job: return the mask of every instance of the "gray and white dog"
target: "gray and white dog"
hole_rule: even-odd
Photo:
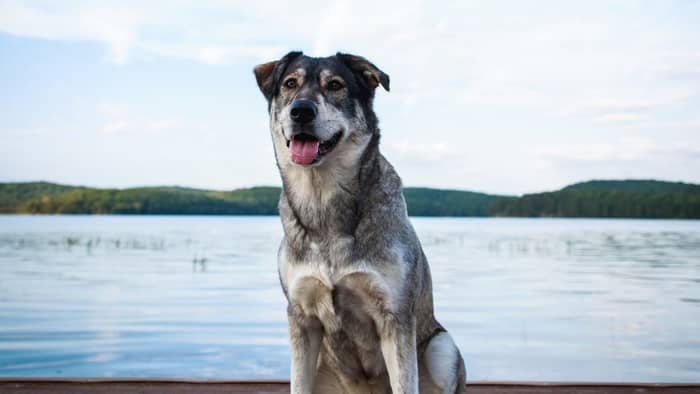
[[[400,177],[380,153],[378,121],[373,110],[374,90],[379,85],[389,91],[389,76],[362,57],[341,53],[325,58],[308,57],[299,52],[290,52],[280,60],[258,65],[254,70],[258,85],[267,100],[275,154],[283,185],[279,208],[285,234],[278,255],[280,281],[288,303],[289,332],[291,341],[291,393],[464,393],[466,374],[463,360],[451,337],[434,317],[431,278],[427,261],[407,214]]]

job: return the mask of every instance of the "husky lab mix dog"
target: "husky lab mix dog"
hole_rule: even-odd
[[[300,52],[291,52],[279,60],[259,65],[254,70],[259,87],[267,100],[274,149],[283,184],[279,207],[285,234],[278,255],[280,281],[288,303],[288,315],[291,344],[291,393],[461,393],[465,391],[465,366],[459,351],[450,336],[434,317],[431,278],[427,261],[407,214],[400,178],[386,159],[380,154],[378,121],[373,110],[374,90],[379,85],[389,91],[389,76],[362,57],[342,53],[324,58],[307,57]]]

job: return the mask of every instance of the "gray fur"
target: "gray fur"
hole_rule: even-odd
[[[283,185],[279,208],[285,235],[278,254],[280,281],[287,300],[292,359],[291,378],[293,393],[418,393],[454,393],[464,393],[465,370],[464,362],[449,336],[434,317],[430,271],[419,241],[407,216],[400,177],[379,151],[379,131],[372,105],[375,88],[380,85],[389,90],[389,77],[362,57],[344,54],[323,58],[311,58],[293,51],[280,60],[257,66],[255,72],[258,83],[269,104],[271,134]],[[308,133],[324,143],[340,132],[342,137],[332,150],[309,165],[297,165],[290,160],[286,142],[299,133]],[[300,126],[290,120],[289,105],[299,98],[312,100],[318,105],[319,115],[310,125]],[[343,89],[331,91],[328,84],[332,80],[342,81]],[[290,78],[294,80],[290,88],[283,84]]]

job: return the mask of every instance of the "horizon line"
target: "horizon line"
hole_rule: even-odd
[[[222,192],[227,192],[257,188],[273,187],[274,188],[282,188],[282,185],[256,185],[226,189],[196,187],[173,184],[165,184],[139,185],[123,187],[103,186],[93,186],[82,184],[72,184],[45,180],[23,181],[10,181],[0,180],[0,185],[7,184],[21,184],[42,183],[79,188],[106,189],[124,190],[146,188],[174,188],[189,189],[201,191]],[[466,192],[497,196],[509,197],[543,193],[558,191],[570,186],[585,183],[597,181],[617,182],[632,181],[649,181],[671,183],[678,183],[690,185],[700,185],[692,182],[651,178],[627,178],[621,179],[599,178],[594,178],[566,184],[566,185],[557,189],[545,190],[537,192],[533,192],[514,194],[502,194],[458,188],[427,186],[401,185],[404,189],[408,188],[415,189],[419,188],[446,191],[451,191]]]

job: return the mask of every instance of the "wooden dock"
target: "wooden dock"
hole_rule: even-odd
[[[257,394],[289,393],[289,382],[285,380],[217,380],[157,379],[96,379],[18,378],[0,378],[0,394],[10,393],[15,394],[85,394],[89,393],[106,394],[211,394],[236,393]],[[468,382],[468,393],[474,394],[594,394],[700,394],[700,383],[688,384],[610,383],[536,382],[477,382]]]

